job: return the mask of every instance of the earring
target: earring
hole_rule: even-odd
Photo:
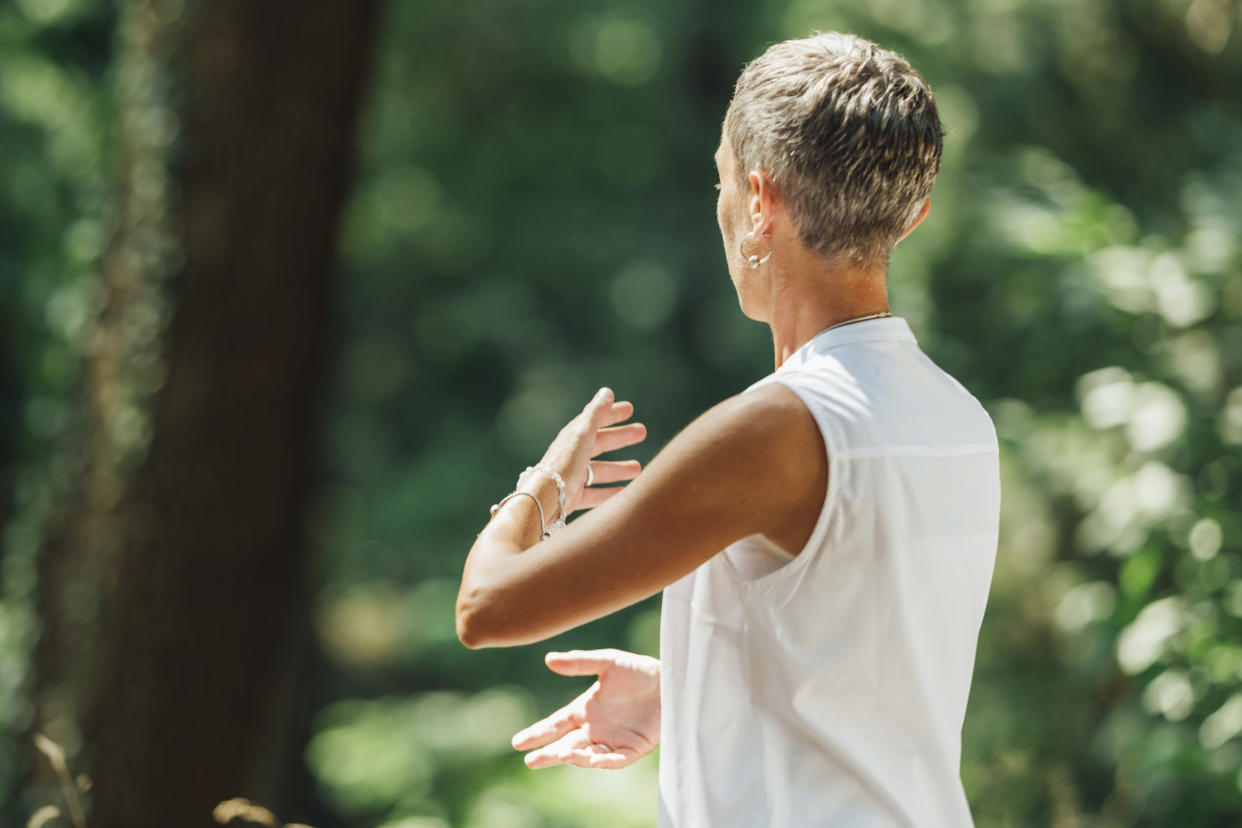
[[[769,247],[768,251],[762,258],[757,254],[747,254],[746,249],[748,240],[754,241],[754,234],[751,230],[739,241],[739,251],[742,257],[751,269],[756,269],[770,259],[773,253],[773,248]],[[761,238],[767,238],[765,233]]]

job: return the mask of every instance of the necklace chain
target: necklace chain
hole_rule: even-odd
[[[829,326],[820,332],[820,334],[825,333],[836,328],[880,318],[887,318],[892,316],[891,311],[885,311],[861,316],[841,321]]]

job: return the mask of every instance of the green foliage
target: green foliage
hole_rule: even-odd
[[[110,51],[112,12],[107,4],[90,0],[50,2],[25,1],[0,7],[0,255],[0,525],[0,736],[0,824],[19,821],[7,808],[20,772],[19,755],[12,738],[29,726],[31,710],[25,694],[30,652],[40,629],[33,608],[38,549],[57,492],[67,489],[78,467],[69,451],[53,448],[76,428],[76,396],[84,338],[95,305],[93,268],[102,246],[106,220],[104,175],[109,97],[101,81]]]
[[[462,557],[493,503],[601,382],[634,402],[651,433],[644,460],[697,413],[771,370],[767,332],[738,313],[715,231],[712,151],[737,70],[769,42],[819,29],[851,30],[905,53],[933,84],[949,134],[930,219],[899,248],[890,273],[893,304],[935,359],[985,401],[1002,436],[1003,535],[963,742],[963,779],[980,825],[1218,825],[1242,820],[1242,244],[1242,34],[1238,4],[1208,0],[865,0],[743,3],[428,1],[390,4],[383,30],[353,199],[343,230],[342,332],[319,485],[307,517],[318,564],[317,631],[330,674],[306,758],[328,806],[348,823],[408,828],[454,825],[652,825],[655,811],[655,761],[618,773],[526,770],[506,742],[512,731],[574,696],[585,683],[548,674],[543,649],[610,646],[656,651],[656,605],[650,602],[537,647],[469,653],[455,641],[450,614]],[[102,133],[111,99],[102,76],[111,17],[101,3],[26,3],[0,11],[0,249],[0,313],[5,313],[0,412],[5,438],[25,460],[4,537],[4,595],[0,608],[0,716],[8,729],[23,724],[20,678],[36,624],[28,609],[38,531],[52,488],[74,468],[48,446],[71,427],[79,338],[93,306],[89,270],[103,236]],[[13,785],[13,756],[0,752],[0,785]]]

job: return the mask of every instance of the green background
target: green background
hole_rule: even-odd
[[[314,559],[320,672],[312,689],[320,710],[304,755],[327,813],[342,824],[390,827],[654,825],[655,759],[620,772],[528,771],[508,746],[509,734],[577,694],[587,682],[547,674],[540,656],[548,648],[615,646],[656,653],[659,603],[653,600],[538,646],[470,653],[456,641],[451,615],[462,558],[491,505],[601,383],[634,402],[651,435],[637,453],[644,461],[696,414],[772,370],[768,331],[738,313],[715,226],[712,154],[736,72],[770,42],[819,30],[852,30],[906,55],[934,87],[948,135],[930,217],[898,250],[890,271],[890,298],[931,356],[985,402],[1001,437],[1004,493],[1002,536],[964,734],[962,776],[979,825],[1222,825],[1242,822],[1242,200],[1242,9],[1230,0],[781,0],[753,3],[562,0],[390,3],[382,23],[341,246],[340,335],[307,530]],[[32,607],[41,525],[69,469],[53,448],[74,433],[81,357],[108,211],[114,7],[99,0],[24,0],[0,8],[0,426],[14,494],[4,530],[0,635],[0,724],[12,735],[26,724],[23,690],[38,622]],[[16,748],[0,751],[0,787],[20,785]]]

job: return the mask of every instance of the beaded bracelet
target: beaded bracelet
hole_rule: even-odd
[[[528,466],[519,477],[515,488],[520,489],[523,482],[527,475],[536,471],[542,472],[552,478],[556,484],[558,491],[559,513],[558,519],[559,527],[554,524],[555,528],[549,531],[554,531],[564,525],[564,520],[567,516],[566,512],[567,498],[567,488],[564,480],[558,472],[546,464],[541,462],[532,466]]]

